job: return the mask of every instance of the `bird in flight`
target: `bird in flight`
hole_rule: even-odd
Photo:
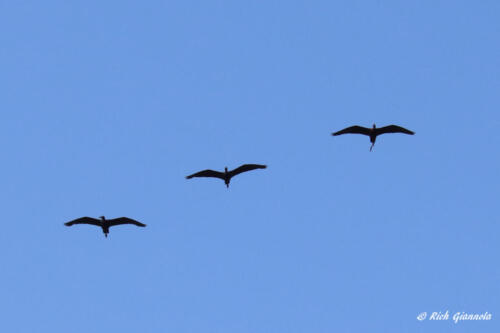
[[[412,135],[416,134],[414,132],[399,126],[395,125],[390,125],[383,127],[377,129],[374,123],[372,128],[368,128],[359,126],[354,126],[348,127],[339,131],[332,133],[333,136],[336,136],[344,134],[361,134],[366,135],[370,137],[370,141],[372,144],[370,150],[371,152],[375,142],[377,136],[382,134],[389,133],[402,133]]]
[[[95,218],[87,217],[82,217],[65,223],[66,226],[71,226],[75,224],[88,224],[97,226],[101,227],[106,238],[108,234],[110,226],[113,226],[125,224],[132,224],[141,227],[145,227],[146,225],[135,220],[126,217],[122,217],[108,220],[106,220],[104,216],[100,216],[100,220]]]
[[[229,171],[226,166],[224,172],[220,172],[212,170],[207,169],[193,174],[185,177],[186,179],[190,179],[194,177],[210,177],[222,179],[225,183],[228,189],[230,182],[231,178],[241,173],[249,171],[256,169],[264,169],[268,166],[265,165],[253,164],[245,164],[233,170]]]

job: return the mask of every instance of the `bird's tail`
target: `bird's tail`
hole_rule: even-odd
[[[370,148],[370,152],[371,152],[373,147],[375,143],[372,143],[371,147]]]

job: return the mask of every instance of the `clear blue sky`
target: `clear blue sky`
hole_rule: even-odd
[[[325,332],[500,332],[499,198],[500,92],[500,3],[496,1],[145,1],[0,1],[0,110],[2,231],[0,235],[1,332]],[[348,135],[334,138],[329,133],[354,124],[373,125],[399,124],[416,132],[416,136],[388,135],[380,137],[371,154],[367,137]],[[114,227],[106,240],[99,229],[89,226],[64,227],[63,222],[82,216],[130,217],[148,224],[147,228]],[[220,180],[183,178],[197,170],[233,168],[243,163],[263,163],[269,167],[236,177],[228,190]],[[418,322],[416,316],[421,312],[445,311],[494,314],[490,322]]]

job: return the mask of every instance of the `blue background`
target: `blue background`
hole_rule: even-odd
[[[0,331],[9,332],[498,332],[500,309],[499,222],[498,218],[500,119],[500,3],[496,1],[197,1],[19,1],[0,1],[0,110],[2,230],[0,234],[1,272]],[[93,226],[64,227],[63,222],[82,216],[111,217],[127,216],[148,224],[147,228],[114,227],[107,239]],[[398,134],[380,136],[371,154],[368,137],[351,135],[332,137],[330,133],[355,124],[367,126],[398,124],[416,132],[415,137]],[[268,168],[235,177],[228,191],[221,180],[183,178],[198,170],[232,168],[244,163],[267,163]],[[493,313],[493,320],[480,322],[419,322],[416,318],[421,311]]]

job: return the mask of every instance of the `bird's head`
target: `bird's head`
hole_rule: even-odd
[[[227,165],[225,168],[225,171],[227,174],[228,170]]]
[[[376,127],[376,124],[373,124],[373,129],[377,128]]]
[[[105,220],[105,216],[100,216],[100,218],[103,222]]]

